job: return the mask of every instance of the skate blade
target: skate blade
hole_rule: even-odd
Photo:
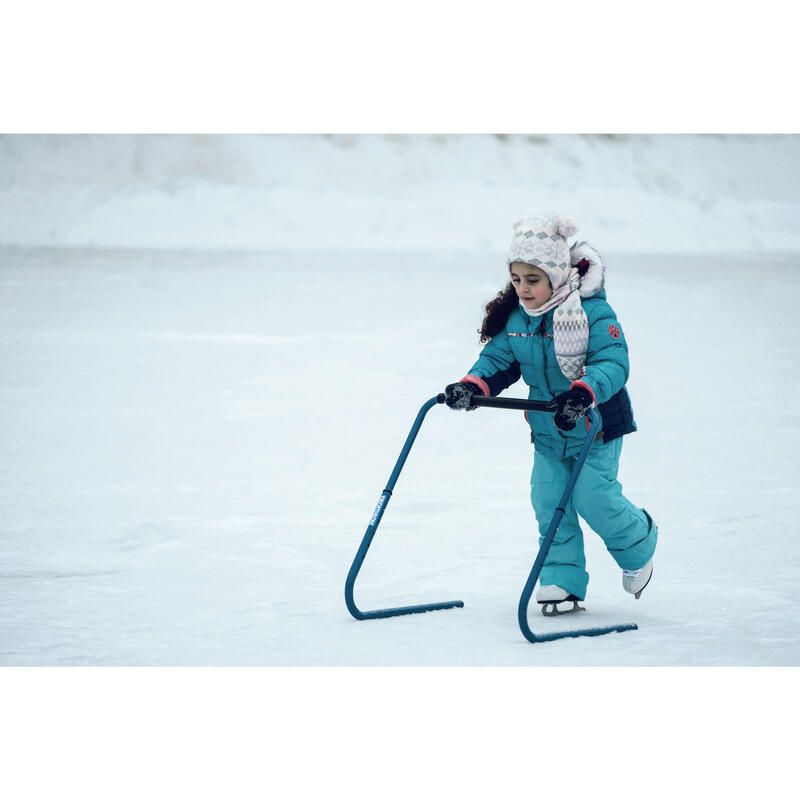
[[[647,581],[643,587],[637,592],[634,595],[635,599],[639,599],[644,590],[647,586],[652,578],[653,574],[653,570],[651,570],[650,576],[649,576]]]
[[[577,600],[574,599],[572,608],[562,610],[558,608],[559,603],[551,602],[545,602],[539,603],[542,607],[542,614],[545,616],[556,616],[570,614],[585,611],[585,607],[579,606]],[[561,601],[562,604],[570,601]]]

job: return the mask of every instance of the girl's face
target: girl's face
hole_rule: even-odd
[[[510,265],[511,280],[518,296],[526,308],[533,309],[538,308],[548,301],[552,294],[552,288],[547,274],[540,268],[521,262],[515,262]]]

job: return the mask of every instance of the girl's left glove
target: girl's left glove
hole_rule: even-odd
[[[593,403],[592,397],[589,391],[580,387],[575,387],[555,397],[551,403],[551,407],[554,411],[554,423],[560,430],[569,431],[575,428],[578,419],[586,413]]]
[[[476,384],[469,382],[460,382],[447,385],[445,389],[445,404],[453,410],[464,410],[471,411],[477,408],[470,405],[471,399],[476,394],[483,394],[481,390]]]

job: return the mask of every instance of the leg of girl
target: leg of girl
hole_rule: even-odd
[[[578,513],[603,540],[609,552],[621,568],[626,571],[636,571],[648,565],[647,574],[641,576],[644,583],[649,577],[650,571],[649,564],[655,551],[658,533],[656,525],[645,510],[637,507],[622,494],[622,487],[617,478],[622,442],[620,438],[606,444],[599,441],[593,445],[573,491],[572,500]],[[624,585],[630,592],[630,573]]]
[[[539,579],[540,587],[550,586],[559,587],[565,591],[563,599],[572,594],[581,600],[585,597],[589,577],[585,567],[584,543],[574,503],[570,499],[543,566]],[[538,525],[541,545],[572,470],[572,464],[569,459],[561,460],[536,452],[534,458],[534,465],[531,477],[531,499]],[[542,602],[543,595],[537,595],[537,601]]]

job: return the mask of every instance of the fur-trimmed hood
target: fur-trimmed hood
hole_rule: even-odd
[[[570,262],[572,267],[577,267],[581,278],[579,293],[582,298],[586,298],[594,296],[604,288],[605,274],[605,265],[599,253],[585,241],[573,243],[570,249]]]

